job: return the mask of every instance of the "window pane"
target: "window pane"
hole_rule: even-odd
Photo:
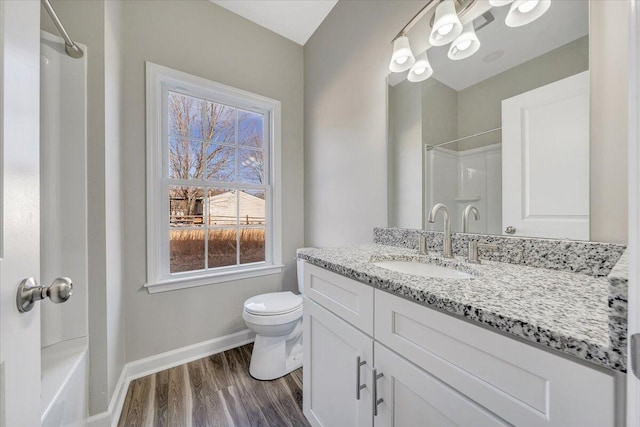
[[[172,230],[169,232],[170,244],[170,272],[172,273],[205,269],[205,230]]]
[[[244,149],[240,148],[238,151],[238,182],[244,183],[261,184],[265,184],[264,173],[264,158],[263,151],[259,150]]]
[[[206,102],[203,106],[202,116],[203,130],[203,138],[208,141],[235,143],[236,109],[235,108],[212,102]]]
[[[226,189],[213,189],[209,191],[209,225],[222,226],[237,225],[237,191]]]
[[[184,138],[170,137],[169,164],[169,177],[173,179],[203,179],[205,175],[205,168],[208,157],[206,146],[202,142],[194,141]]]
[[[235,181],[235,171],[236,161],[235,163],[236,152],[236,148],[212,143],[207,146],[207,156],[206,160],[207,166],[206,179],[212,181],[231,182]]]
[[[168,127],[170,135],[182,136],[196,138],[203,138],[203,113],[206,109],[206,101],[189,96],[173,92],[168,92],[168,118],[169,120]]]
[[[261,148],[263,147],[264,123],[264,118],[263,114],[242,110],[238,110],[238,144]]]
[[[236,229],[227,228],[229,229],[209,229],[208,258],[208,268],[227,266],[237,264],[237,249]]]
[[[180,226],[203,226],[204,222],[203,218],[204,204],[204,191],[202,188],[182,186],[171,186],[169,189],[169,222],[171,227]]]
[[[265,225],[265,190],[244,190],[239,192],[239,220],[241,225]]]
[[[259,228],[241,228],[240,233],[240,263],[244,264],[248,263],[261,262],[265,261],[265,227]]]

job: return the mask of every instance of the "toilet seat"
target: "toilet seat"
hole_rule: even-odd
[[[244,302],[244,311],[250,314],[262,316],[270,316],[287,314],[297,310],[302,307],[302,296],[296,295],[289,291],[280,292],[261,294],[248,299]]]
[[[282,314],[270,315],[265,315],[253,314],[244,309],[243,314],[243,319],[247,322],[257,325],[267,326],[270,325],[282,325],[299,320],[303,314],[303,309],[301,305],[300,307],[294,310],[287,313]]]

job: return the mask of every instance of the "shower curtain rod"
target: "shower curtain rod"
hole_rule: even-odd
[[[50,16],[54,24],[63,38],[65,42],[65,50],[67,54],[73,58],[82,58],[84,53],[80,47],[72,40],[58,17],[49,0],[41,0],[42,5],[46,10]]]
[[[434,145],[430,145],[426,144],[425,145],[426,150],[429,151],[435,148],[453,143],[462,141],[480,136],[494,132],[502,129],[502,127],[498,127],[493,129],[481,132],[471,135],[456,139],[448,141]]]

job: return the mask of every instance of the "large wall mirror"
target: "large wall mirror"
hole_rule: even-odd
[[[407,81],[407,73],[391,73],[388,79],[389,155],[389,225],[393,227],[442,230],[442,220],[430,225],[426,220],[428,212],[435,203],[445,203],[450,210],[452,231],[464,232],[463,213],[471,204],[477,208],[480,217],[471,215],[465,231],[472,233],[496,234],[589,240],[589,207],[590,203],[589,172],[589,1],[552,0],[544,15],[526,25],[513,27],[506,24],[511,5],[498,7],[481,0],[454,1],[465,8],[459,17],[466,30],[472,25],[480,45],[475,54],[463,59],[450,59],[451,45],[431,46],[427,43],[433,22],[433,12],[427,13],[408,35],[411,40],[425,40],[425,45],[416,52],[416,59],[426,50],[433,75],[420,82]]]

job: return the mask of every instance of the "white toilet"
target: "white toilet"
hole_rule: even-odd
[[[257,295],[246,300],[244,304],[243,317],[249,329],[256,333],[250,365],[250,373],[252,377],[261,380],[271,380],[281,377],[302,366],[303,359],[302,346],[302,297],[291,292],[287,291]],[[301,293],[303,289],[302,270],[303,261],[297,260],[298,288]]]

